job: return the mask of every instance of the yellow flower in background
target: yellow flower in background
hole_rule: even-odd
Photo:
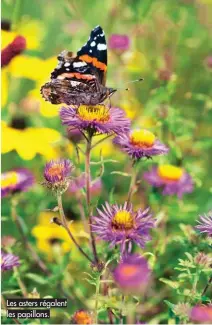
[[[41,212],[39,216],[38,226],[37,224],[32,230],[32,234],[36,239],[37,248],[43,253],[46,254],[49,260],[52,260],[54,253],[55,247],[60,254],[64,254],[71,251],[72,253],[72,258],[76,259],[80,256],[78,250],[71,240],[65,229],[51,222],[51,218],[55,217],[55,213],[51,212]],[[70,226],[70,230],[79,243],[89,239],[89,235],[85,232],[82,223],[79,221],[73,222]]]
[[[145,71],[149,69],[149,65],[148,61],[146,57],[143,53],[138,51],[133,51],[135,52],[126,52],[126,54],[124,56],[124,60],[126,64],[127,70],[130,72],[141,72]]]
[[[30,127],[23,129],[17,129],[7,126],[6,122],[2,121],[2,153],[7,153],[13,150],[16,150],[18,154],[21,158],[25,160],[29,160],[34,158],[36,154],[41,154],[47,159],[57,158],[57,149],[56,151],[57,143],[61,140],[61,136],[58,131],[48,128],[44,128]]]
[[[45,61],[37,57],[34,57],[26,55],[19,55],[21,56],[16,56],[11,62],[8,69],[12,77],[19,78],[25,78],[33,80],[38,80],[42,78],[44,69]]]
[[[8,71],[6,67],[2,69],[1,82],[1,104],[2,108],[4,108],[7,102],[8,98]]]
[[[136,97],[131,95],[130,98],[126,98],[126,96],[120,103],[120,107],[125,110],[126,114],[126,116],[132,120],[136,118],[136,115],[140,115],[143,109],[142,104],[135,98]]]
[[[4,29],[1,33],[2,37],[2,43],[1,47],[4,48],[10,43],[11,43],[16,36],[21,35],[25,37],[27,41],[27,49],[33,50],[38,49],[41,45],[42,39],[44,38],[45,34],[45,29],[43,25],[40,21],[30,19],[32,18],[30,17],[24,17],[21,22],[20,21],[15,31],[4,31]]]
[[[138,126],[142,128],[148,128],[146,129],[151,128],[149,129],[156,127],[156,122],[157,124],[156,120],[153,119],[155,118],[148,116],[141,116],[138,120],[137,118],[136,125],[137,126]]]

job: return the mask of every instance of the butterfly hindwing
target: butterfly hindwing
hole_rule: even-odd
[[[105,36],[103,29],[99,26],[96,26],[91,32],[90,37],[86,44],[77,52],[78,58],[87,63],[93,68],[94,72],[98,77],[99,81],[103,84],[105,84],[106,79],[107,63],[107,48]]]

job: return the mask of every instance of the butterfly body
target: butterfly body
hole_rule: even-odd
[[[59,104],[64,103],[68,105],[96,105],[103,102],[107,98],[111,96],[116,90],[116,89],[106,87],[105,85],[107,66],[107,51],[106,42],[103,30],[100,26],[97,26],[91,33],[90,37],[87,43],[78,51],[75,57],[72,52],[64,51],[59,54],[58,59],[58,65],[51,74],[51,80],[41,87],[41,92],[44,99],[54,104]]]

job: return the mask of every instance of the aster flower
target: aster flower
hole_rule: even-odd
[[[193,182],[191,176],[182,168],[167,164],[168,165],[161,165],[158,167],[153,167],[151,171],[144,173],[144,179],[150,183],[152,185],[156,187],[163,187],[163,195],[172,195],[177,194],[178,198],[182,198],[183,194],[186,193],[191,193],[193,190]]]
[[[116,51],[123,52],[128,50],[130,46],[130,40],[128,36],[126,35],[116,34],[112,34],[109,38],[108,45],[109,43],[109,48]]]
[[[3,67],[9,64],[12,59],[16,56],[22,53],[26,48],[26,39],[22,36],[16,36],[14,40],[1,51],[1,67]]]
[[[199,225],[198,224],[195,228],[199,230],[201,233],[205,233],[209,235],[210,236],[212,236],[212,212],[209,212],[207,216],[206,214],[202,216],[200,216],[200,221],[198,221]]]
[[[4,271],[11,270],[13,267],[21,265],[20,264],[19,257],[12,254],[8,253],[1,252],[1,270]]]
[[[73,128],[77,128],[77,129],[90,131],[93,133],[114,133],[127,132],[129,129],[130,123],[129,119],[125,117],[125,112],[118,108],[109,108],[104,105],[89,106],[81,105],[77,108],[71,107],[62,107],[60,114],[61,119],[63,124]]]
[[[145,245],[151,238],[149,234],[150,229],[154,227],[154,221],[151,214],[149,212],[149,208],[143,211],[140,208],[137,212],[133,211],[132,205],[125,202],[124,205],[111,205],[106,202],[104,207],[102,204],[102,211],[97,208],[98,216],[93,217],[93,221],[92,230],[103,240],[110,242],[112,247],[117,244],[121,244],[121,249],[123,252],[125,245],[125,241],[133,241],[143,248]]]
[[[190,314],[190,318],[194,321],[196,321],[202,323],[206,323],[210,324],[212,321],[212,305],[197,305],[193,307]]]
[[[86,180],[85,173],[82,173],[81,175],[71,181],[68,189],[71,193],[75,193],[79,191],[84,188],[85,188],[86,184]],[[94,179],[96,180],[91,181],[90,186],[90,190],[91,194],[96,195],[101,191],[102,187],[102,183],[101,178]]]
[[[80,310],[76,311],[72,317],[71,323],[74,324],[93,324],[93,320],[91,315],[92,314],[85,310]]]
[[[155,155],[158,155],[165,154],[169,151],[168,147],[167,147],[158,140],[156,139],[154,134],[151,132],[147,130],[143,129],[139,130],[135,130],[128,133],[124,133],[119,135],[114,139],[114,143],[118,145],[122,150],[123,151],[130,155],[135,160],[139,159],[143,157],[151,157]]]
[[[26,191],[33,185],[34,181],[34,177],[30,171],[26,169],[15,169],[17,170],[12,170],[1,174],[1,196],[4,197],[10,194],[13,194],[19,192]]]
[[[144,258],[137,254],[133,254],[135,255],[125,255],[121,262],[120,263],[115,269],[113,274],[115,282],[117,283],[119,287],[125,291],[133,293],[137,293],[143,290],[146,286],[150,278],[150,270],[147,262]]]
[[[74,167],[70,160],[66,159],[60,159],[56,160],[52,160],[46,164],[44,171],[44,175],[46,182],[42,183],[54,191],[54,189],[57,193],[58,191],[62,193],[67,190],[68,186],[70,182],[70,175]]]

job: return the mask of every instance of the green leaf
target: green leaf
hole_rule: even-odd
[[[131,177],[131,175],[130,174],[118,171],[114,171],[109,174],[111,174],[120,175],[126,177]]]
[[[170,308],[173,310],[173,308],[176,306],[167,300],[164,300],[165,304]]]
[[[27,273],[25,277],[32,280],[33,281],[40,284],[45,284],[47,283],[49,279],[46,279],[41,276],[37,274],[31,273]]]
[[[176,281],[169,280],[164,278],[160,278],[159,280],[164,283],[175,289],[178,289],[179,287],[179,283]]]

